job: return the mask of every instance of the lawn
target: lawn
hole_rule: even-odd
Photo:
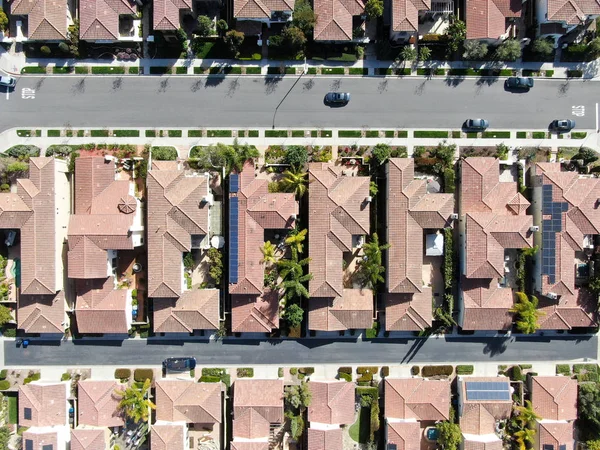
[[[508,131],[487,131],[482,133],[482,137],[485,138],[510,138],[510,132]]]
[[[24,74],[45,74],[46,72],[46,67],[28,66],[30,67],[26,67],[22,68],[21,73]]]
[[[248,66],[250,67],[246,67],[246,74],[261,74],[261,69],[260,67]]]
[[[92,74],[100,75],[103,74],[123,74],[125,73],[125,69],[124,67],[102,66],[96,66],[92,67]]]
[[[349,435],[354,441],[362,444],[366,444],[368,442],[370,433],[370,408],[366,407],[361,407],[359,415],[356,422],[350,426],[349,431]]]
[[[7,395],[8,403],[9,423],[12,424],[17,424],[18,420],[18,416],[17,397],[16,395]]]
[[[417,138],[447,138],[448,136],[448,132],[446,131],[436,131],[430,130],[432,131],[415,131],[414,133],[414,137]]]

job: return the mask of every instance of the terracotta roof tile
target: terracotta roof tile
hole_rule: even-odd
[[[499,287],[497,281],[492,279],[471,279],[463,277],[461,283],[464,313],[462,328],[466,330],[501,330],[511,328],[513,313],[508,312],[514,303],[513,293],[511,289]]]
[[[269,18],[270,19],[272,12],[279,11],[293,11],[294,7],[294,0],[234,0],[234,17],[238,18],[255,19]]]
[[[368,289],[344,289],[342,297],[328,298],[320,298],[322,297],[311,298],[309,302],[309,329],[313,330],[334,331],[352,329],[363,329],[370,328],[373,323],[374,314],[373,307],[373,292]]]
[[[58,431],[54,430],[50,431],[44,431],[48,429],[38,429],[34,428],[28,430],[23,433],[22,438],[23,446],[27,448],[30,444],[33,449],[42,449],[47,446],[50,446],[54,449],[58,448],[59,442],[63,446],[64,444],[62,436],[59,441]]]
[[[392,31],[411,32],[418,32],[418,19],[419,11],[427,11],[431,9],[431,0],[392,0]]]
[[[87,425],[101,427],[106,427],[123,426],[125,422],[118,408],[120,398],[115,392],[126,388],[116,381],[104,381],[86,380],[78,382],[78,399],[79,403],[78,414],[78,421],[80,425]]]
[[[79,428],[71,430],[71,435],[70,450],[105,450],[109,449],[109,432],[108,428]]]
[[[365,3],[361,0],[315,0],[314,5],[314,10],[317,17],[314,32],[314,39],[320,41],[347,41],[352,39],[352,32],[353,16],[357,16],[364,13]]]
[[[234,418],[233,433],[234,438],[255,439],[269,436],[269,423],[283,423],[283,380],[237,379],[234,384],[233,389]]]
[[[463,434],[483,435],[488,434],[494,434],[496,421],[509,419],[512,411],[512,399],[504,401],[499,400],[489,401],[478,401],[468,400],[466,396],[465,387],[466,382],[478,381],[487,382],[506,382],[508,385],[510,380],[506,377],[461,377],[462,385],[459,391],[463,404],[462,414],[459,420],[460,427]]]
[[[387,421],[387,441],[391,444],[396,444],[398,450],[419,450],[421,447],[422,432],[421,431],[419,422],[403,422]]]
[[[154,303],[154,332],[164,332],[191,333],[195,330],[216,330],[219,326],[219,289],[197,289],[183,292],[180,298],[176,299],[157,299]]]
[[[231,311],[232,329],[233,332],[246,332],[269,333],[275,329],[279,328],[279,293],[276,291],[268,291],[263,295],[259,296],[251,295],[233,295]]]
[[[170,30],[174,31],[181,27],[180,20],[180,10],[192,10],[192,4],[191,0],[155,0],[153,3],[153,29],[156,30],[168,31]]]
[[[184,450],[186,447],[184,443],[185,435],[185,425],[181,424],[177,425],[168,424],[155,424],[151,426],[151,432],[150,441],[151,443],[150,450]]]
[[[570,25],[578,24],[583,22],[587,16],[600,14],[600,5],[597,1],[579,0],[548,0],[547,5],[548,14],[547,15],[548,21],[556,21],[565,22]]]
[[[262,441],[236,441],[232,441],[230,446],[231,450],[269,450],[270,446],[268,440]]]
[[[355,384],[344,381],[334,380],[336,381],[311,381],[308,383],[312,394],[312,401],[308,409],[308,420],[311,424],[315,423],[332,424],[353,424],[354,418]]]
[[[119,15],[131,15],[136,13],[137,8],[134,3],[127,0],[82,0],[80,3],[80,38],[86,40],[119,40]]]
[[[534,376],[532,379],[532,402],[534,410],[542,419],[557,420],[573,420],[577,419],[577,380],[562,376]]]
[[[18,298],[17,323],[19,329],[23,329],[27,333],[40,333],[61,334],[64,332],[65,310],[65,301],[63,292],[62,291],[54,295],[25,295],[21,294]]]
[[[67,425],[67,410],[68,406],[67,399],[67,383],[45,384],[32,383],[19,386],[18,407],[19,405],[19,425],[26,427],[46,427]],[[26,412],[30,415],[30,419],[25,418]]]
[[[84,280],[78,280],[77,284],[76,317],[79,333],[117,333],[124,334],[128,332],[129,326],[128,314],[132,314],[127,304],[131,301],[127,289],[115,289],[114,277],[109,277],[104,279]]]
[[[62,40],[67,38],[67,21],[68,11],[67,0],[12,0],[11,14],[28,16],[28,40]]]
[[[156,385],[156,418],[163,421],[176,422],[182,421],[188,423],[208,424],[221,423],[222,408],[221,383],[196,383],[192,380],[188,381],[176,380],[157,380]]]
[[[499,438],[491,440],[487,440],[489,436],[486,436],[486,440],[475,440],[465,437],[463,442],[464,450],[503,450],[503,441]]]
[[[432,294],[431,289],[424,289],[423,293],[409,294],[385,294],[385,325],[386,331],[418,331],[423,330],[431,326],[433,318],[431,299],[432,301]]]
[[[387,418],[404,419],[413,419],[421,421],[431,420],[433,421],[448,420],[449,416],[450,400],[450,380],[428,380],[420,378],[414,378],[394,379],[386,378],[384,383],[385,397],[385,414]]]
[[[340,428],[329,429],[325,430],[310,428],[308,430],[308,450],[343,450],[343,430]]]
[[[574,421],[566,422],[543,422],[538,422],[539,426],[538,434],[539,450],[543,449],[545,445],[551,445],[555,449],[559,449],[561,445],[565,445],[567,450],[574,450],[575,446],[574,431]]]

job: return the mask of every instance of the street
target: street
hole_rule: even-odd
[[[598,352],[598,337],[589,335],[575,336],[566,335],[549,337],[456,337],[392,339],[369,341],[307,339],[293,340],[254,340],[232,339],[209,343],[205,341],[170,341],[164,338],[147,340],[131,339],[120,341],[109,340],[47,341],[32,339],[27,349],[17,347],[14,341],[4,341],[4,366],[35,366],[56,365],[69,366],[102,364],[107,365],[160,365],[166,357],[185,356],[195,356],[201,365],[232,365],[245,366],[263,364],[283,365],[336,364],[390,364],[429,363],[526,362],[562,361],[583,359],[596,360]]]
[[[16,88],[8,95],[0,95],[0,131],[13,127],[147,127],[156,128],[179,127],[274,127],[401,128],[459,128],[466,118],[484,118],[489,120],[491,129],[512,128],[522,130],[545,129],[554,118],[574,118],[579,129],[596,129],[596,104],[600,99],[600,83],[577,80],[538,80],[531,92],[513,93],[504,90],[504,79],[468,79],[455,77],[446,79],[406,79],[369,77],[287,76],[280,78],[270,78],[236,75],[223,77],[189,76],[99,76],[89,77],[67,76],[29,76],[19,78]],[[351,101],[346,107],[330,108],[323,104],[323,98],[328,91],[342,91],[351,93]]]

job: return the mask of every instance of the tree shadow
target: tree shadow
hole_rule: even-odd
[[[266,77],[264,82],[265,86],[265,92],[268,96],[269,95],[273,94],[276,90],[278,85],[283,78],[283,76],[281,75],[277,75],[275,76]]]
[[[381,95],[382,94],[387,91],[388,83],[389,80],[387,79],[383,79],[378,85],[378,91]]]
[[[335,92],[339,90],[341,86],[341,79],[337,79],[333,80],[330,86],[330,90]]]
[[[508,337],[496,337],[489,340],[485,346],[483,350],[483,354],[489,354],[490,358],[505,352],[508,346],[508,343],[514,340],[514,338]]]
[[[123,77],[117,77],[114,81],[113,79],[112,89],[113,91],[117,91],[122,89]]]
[[[74,95],[78,94],[82,94],[85,93],[85,78],[84,78],[80,80],[73,85],[72,91]]]
[[[44,78],[39,79],[34,86],[34,89],[37,91],[39,91],[43,85],[46,78],[47,77],[42,77]]]
[[[221,75],[209,75],[206,80],[204,87],[207,88],[213,88],[219,86],[225,79],[225,77]]]
[[[314,79],[311,78],[303,83],[303,91],[310,91],[314,86]]]
[[[229,85],[228,90],[226,96],[232,98],[239,86],[239,80],[237,79],[233,80],[229,83]]]
[[[427,81],[427,79],[416,86],[414,92],[416,95],[421,96],[423,93],[424,92]]]
[[[165,79],[161,79],[161,80],[159,83],[158,93],[165,93],[168,87],[169,83],[169,78],[163,78]]]
[[[192,83],[192,85],[190,87],[191,92],[195,92],[194,93],[201,89],[203,87],[203,83],[201,79],[199,79]]]
[[[448,75],[445,80],[445,84],[450,87],[454,88],[461,84],[465,79],[465,77],[461,75],[460,76],[456,76]]]
[[[567,79],[567,80],[560,84],[558,88],[557,97],[564,97],[567,95],[569,88],[569,79]]]

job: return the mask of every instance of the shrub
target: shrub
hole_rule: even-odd
[[[220,368],[203,368],[201,374],[202,372],[202,376],[213,376],[221,378],[222,377],[227,373],[226,369]]]
[[[296,368],[290,368],[290,374],[294,376],[298,374],[298,369]]]
[[[448,376],[452,375],[453,371],[453,367],[449,365],[443,366],[424,366],[421,372],[423,377],[444,376]]]
[[[278,377],[280,378],[284,376],[284,370],[281,366],[279,369],[278,367]]]
[[[378,367],[358,367],[356,371],[358,375],[359,374],[374,374],[378,372]]]
[[[285,152],[284,161],[292,166],[296,168],[300,168],[304,166],[308,161],[308,153],[306,147],[297,145],[293,145],[287,147]]]
[[[7,376],[8,371],[6,370],[8,369],[2,369],[0,372],[0,381],[3,380],[5,380]]]
[[[252,378],[254,375],[254,369],[252,368],[238,368],[237,371],[237,376],[240,378]]]
[[[40,148],[33,145],[17,145],[10,148],[4,152],[5,156],[24,159],[30,157],[36,157],[40,155]]]
[[[0,28],[3,32],[4,31],[8,30],[9,26],[9,20],[6,14],[2,8],[0,8]]]
[[[307,376],[309,376],[313,374],[314,372],[314,368],[312,367],[304,367],[298,369],[298,372]]]
[[[416,376],[418,376],[420,372],[420,370],[419,366],[412,366],[411,369],[411,375]]]
[[[521,368],[517,365],[512,367],[511,372],[511,379],[515,381],[524,381],[525,377],[523,376]]]
[[[574,69],[570,69],[568,70],[567,71],[567,77],[570,78],[581,78],[583,75],[583,71],[581,70]]]
[[[375,433],[379,430],[380,426],[380,419],[379,417],[380,413],[379,404],[378,400],[374,400],[371,406],[370,415],[370,437],[369,439],[371,442],[374,441]]]
[[[67,381],[71,379],[71,375],[68,373],[63,373],[61,376],[61,381]]]
[[[152,158],[155,160],[172,161],[176,160],[178,155],[177,151],[175,147],[167,146],[159,146],[155,147],[152,147],[151,152],[152,150]]]
[[[368,339],[372,339],[377,337],[379,330],[379,322],[374,322],[371,328],[366,330],[366,338]]]
[[[373,380],[373,374],[369,373],[365,373],[358,377],[357,380],[359,382],[369,382]]]
[[[34,381],[38,381],[41,377],[41,375],[38,371],[38,373],[31,373],[31,371],[28,377],[24,379],[24,384],[28,384]]]
[[[389,367],[387,366],[383,366],[381,370],[381,375],[382,377],[386,377],[389,376]]]
[[[350,367],[341,367],[338,369],[338,373],[343,373],[352,374],[352,368]]]
[[[51,50],[48,46],[44,45],[40,47],[40,51],[43,55],[48,56],[51,54]]]
[[[472,375],[474,371],[474,369],[473,365],[458,365],[456,368],[456,374],[459,375]]]
[[[352,375],[347,373],[338,372],[338,375],[339,379],[342,379],[348,382],[352,382]]]
[[[390,146],[386,144],[381,143],[376,145],[372,150],[372,155],[374,159],[378,165],[384,164],[390,158],[391,152]]]
[[[455,183],[455,170],[452,168],[446,168],[443,173],[444,181],[444,192],[447,193],[454,193],[456,188]]]
[[[220,377],[211,376],[207,376],[203,375],[199,380],[199,382],[214,383],[222,382]]]
[[[152,382],[154,375],[154,373],[152,369],[135,369],[134,374],[134,380],[138,382],[143,382],[147,379],[151,380]]]
[[[126,368],[117,368],[115,371],[114,375],[115,379],[126,380],[128,380],[131,376],[131,370]]]
[[[9,381],[5,380],[0,380],[0,391],[3,391],[9,389],[11,384],[10,383]]]
[[[569,364],[557,364],[556,367],[556,373],[557,375],[561,375],[570,376],[571,374],[571,369]]]

